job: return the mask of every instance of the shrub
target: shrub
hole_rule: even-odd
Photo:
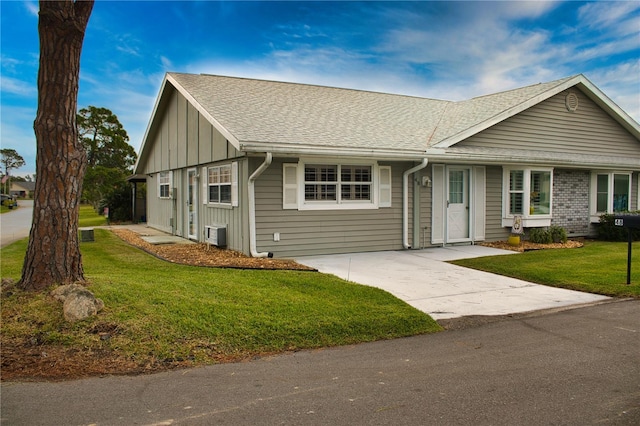
[[[549,232],[551,236],[552,241],[555,243],[565,243],[567,240],[567,233],[565,229],[561,227],[557,226],[552,226],[549,228]]]
[[[628,241],[628,229],[614,224],[614,214],[604,214],[600,216],[600,222],[597,228],[599,239],[607,241]],[[632,237],[634,241],[640,240],[640,229],[632,229]]]
[[[531,228],[528,232],[529,241],[533,243],[542,244],[548,244],[553,242],[552,235],[549,229],[539,228]]]

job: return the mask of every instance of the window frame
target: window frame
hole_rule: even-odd
[[[301,211],[304,210],[333,210],[376,209],[380,208],[379,197],[378,193],[380,189],[379,176],[379,168],[384,166],[379,166],[376,161],[366,160],[356,160],[352,159],[344,160],[340,160],[324,158],[309,158],[307,159],[300,159],[297,165],[297,209]],[[305,196],[305,189],[308,184],[326,184],[333,185],[334,180],[330,182],[308,181],[305,180],[305,168],[312,165],[317,166],[336,166],[336,172],[335,191],[336,193],[335,200],[307,200]],[[371,180],[366,182],[342,181],[342,167],[370,167]],[[342,190],[344,185],[369,185],[369,190],[370,198],[365,200],[346,200],[342,198]],[[389,172],[389,187],[391,177]],[[384,190],[390,191],[391,187]]]
[[[158,173],[158,189],[157,194],[159,199],[171,199],[172,171],[162,171]],[[166,187],[166,194],[163,194],[163,187]]]
[[[604,214],[614,214],[614,201],[613,196],[614,192],[615,180],[616,175],[628,176],[627,206],[626,210],[629,211],[633,208],[631,202],[633,187],[633,171],[609,170],[596,170],[591,172],[590,199],[590,218],[592,223],[599,223],[600,216]],[[598,176],[602,176],[607,175],[607,211],[598,211],[597,206],[598,187],[597,184]]]
[[[206,196],[207,204],[218,206],[232,206],[233,202],[233,176],[232,163],[206,167],[207,174],[206,175],[206,189],[207,187]],[[217,200],[212,201],[211,196],[211,187],[218,187],[218,196]],[[211,171],[214,171],[217,170],[218,182],[211,183]],[[228,187],[228,201],[222,201],[223,187]],[[227,172],[224,176],[228,176],[228,181],[222,182],[222,171],[224,168]]]
[[[502,189],[503,193],[502,202],[502,227],[508,227],[512,226],[514,217],[518,215],[522,217],[522,227],[541,227],[550,226],[553,213],[553,187],[554,167],[542,167],[527,165],[515,165],[513,166],[503,166],[503,180]],[[532,177],[534,173],[548,173],[549,177],[549,186],[548,213],[532,212],[533,185],[533,181]],[[522,214],[514,214],[510,212],[511,193],[522,193]],[[512,191],[510,178],[513,171],[521,171],[523,175],[522,190]]]

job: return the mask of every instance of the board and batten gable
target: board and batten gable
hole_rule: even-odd
[[[379,161],[379,165],[390,165],[392,173],[392,206],[373,209],[331,210],[309,210],[283,209],[283,163],[297,163],[297,158],[275,158],[272,163],[255,182],[257,245],[258,251],[268,251],[280,258],[297,256],[402,249],[402,172],[415,164],[411,163]],[[256,168],[260,160],[251,158],[251,169]],[[279,241],[274,241],[275,233],[279,234]],[[410,205],[413,203],[410,190]]]
[[[170,90],[160,109],[156,112],[147,143],[151,145],[143,170],[145,174],[190,167],[194,167],[199,165],[238,157],[243,155],[218,131],[213,126],[207,119],[178,92],[174,90]]]
[[[456,144],[459,147],[469,147],[535,150],[561,153],[628,157],[640,160],[640,142],[576,87],[556,95],[524,111]],[[567,109],[566,98],[569,93],[577,95],[578,105],[575,111]]]
[[[239,182],[240,187],[246,186],[246,159],[186,98],[172,87],[168,86],[155,114],[145,143],[150,147],[145,154],[142,171],[147,177],[148,190],[147,203],[147,224],[162,231],[186,237],[186,223],[183,207],[186,203],[187,185],[187,169],[194,168],[198,171],[201,189],[207,175],[202,173],[207,166],[226,163],[232,160],[238,162]],[[198,240],[203,241],[204,226],[213,225],[226,225],[235,229],[229,233],[228,247],[243,251],[248,245],[244,237],[246,232],[240,208],[219,208],[203,203],[205,194],[204,189],[198,192]],[[158,181],[160,172],[171,172],[171,198],[160,198],[158,192]],[[240,203],[246,204],[246,191],[239,191]]]

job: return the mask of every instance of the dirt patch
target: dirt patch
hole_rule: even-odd
[[[127,243],[142,249],[164,260],[174,263],[207,267],[274,270],[295,270],[314,271],[316,270],[289,259],[257,258],[250,257],[236,251],[219,248],[202,243],[184,244],[164,244],[154,245],[143,240],[140,235],[133,231],[126,229],[113,229],[112,232]]]

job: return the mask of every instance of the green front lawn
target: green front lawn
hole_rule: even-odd
[[[606,295],[622,297],[640,297],[640,241],[632,244],[632,264],[631,285],[626,285],[628,243],[593,241],[586,241],[583,248],[537,250],[514,255],[496,256],[458,260],[450,263],[512,277],[535,283]]]
[[[357,343],[439,331],[441,327],[427,315],[381,290],[344,281],[334,276],[313,272],[221,269],[178,265],[165,262],[124,243],[108,230],[96,229],[95,242],[81,243],[86,278],[91,282],[90,288],[107,306],[97,317],[72,325],[63,320],[60,304],[44,294],[28,294],[18,291],[2,299],[2,340],[37,341],[45,345],[62,345],[82,351],[112,351],[142,365],[152,363],[188,362],[192,365],[226,359],[240,359],[259,354]],[[0,251],[3,277],[19,278],[26,246],[25,239]],[[100,338],[100,330],[109,332],[109,339]]]
[[[79,212],[79,227],[85,227],[102,226],[107,224],[105,216],[97,214],[91,205],[81,205]]]

